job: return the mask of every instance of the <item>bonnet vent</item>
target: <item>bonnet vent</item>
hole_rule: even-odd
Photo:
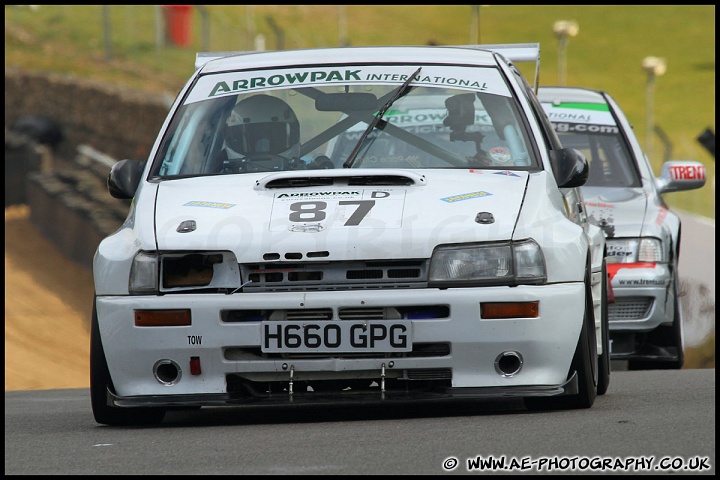
[[[409,171],[391,170],[385,169],[380,172],[373,169],[344,169],[330,172],[326,171],[316,174],[306,171],[281,172],[267,176],[257,181],[254,188],[258,190],[322,186],[401,186],[426,185],[427,181],[425,176]]]

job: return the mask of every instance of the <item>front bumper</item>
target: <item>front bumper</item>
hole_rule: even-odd
[[[509,396],[556,395],[568,391],[568,374],[581,329],[585,306],[585,288],[582,282],[539,286],[396,290],[213,294],[149,296],[101,296],[96,299],[99,329],[116,396],[112,401],[119,405],[139,403],[205,405],[231,402],[287,402],[291,397],[294,403],[308,396],[316,398],[325,385],[352,385],[353,394],[337,391],[340,400],[358,394],[358,402],[382,396],[392,399],[403,395],[439,398],[466,396]],[[382,312],[404,307],[432,309],[444,305],[449,313],[441,318],[412,319],[412,350],[398,353],[366,352],[355,354],[263,353],[260,347],[262,322],[227,322],[227,312],[239,309],[287,311],[295,315],[311,314],[322,309],[330,310],[335,320],[343,308],[372,309]],[[157,327],[137,327],[134,322],[134,310],[189,308],[193,314],[190,326]],[[481,316],[481,302],[539,302],[539,316],[534,318],[486,319]],[[508,358],[512,372],[501,366]],[[292,397],[288,392],[293,381]]]
[[[670,362],[679,360],[679,353],[675,347],[657,345],[652,333],[662,325],[673,325],[675,307],[674,289],[672,283],[672,272],[668,264],[633,263],[631,264],[608,264],[608,272],[611,278],[615,302],[608,305],[611,348],[611,358],[615,360],[639,360],[653,362]]]
[[[608,269],[615,301],[608,305],[610,332],[648,332],[663,324],[671,323],[673,319],[672,309],[673,305],[671,291],[672,272],[667,264],[641,263],[629,264],[608,264]]]

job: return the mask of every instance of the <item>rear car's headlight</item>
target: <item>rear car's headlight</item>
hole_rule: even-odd
[[[607,259],[608,263],[625,263],[648,262],[662,262],[666,261],[662,247],[662,243],[659,239],[648,237],[644,238],[606,239],[607,253]]]
[[[129,283],[129,290],[131,294],[155,294],[161,292],[207,289],[209,291],[236,289],[241,285],[239,268],[235,255],[230,252],[184,252],[172,253],[140,252],[135,256],[131,269]]]
[[[430,286],[459,286],[533,284],[544,283],[546,279],[546,269],[543,254],[538,244],[531,239],[518,242],[505,242],[486,244],[440,246],[434,252],[430,263],[429,282]]]

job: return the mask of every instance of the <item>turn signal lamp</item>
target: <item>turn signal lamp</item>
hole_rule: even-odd
[[[481,303],[481,317],[484,319],[496,319],[519,318],[537,318],[539,314],[539,300],[532,302],[515,302]]]
[[[188,309],[174,309],[172,310],[135,310],[135,326],[140,327],[191,326],[191,311]]]

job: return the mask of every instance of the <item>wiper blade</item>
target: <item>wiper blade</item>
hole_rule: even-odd
[[[369,134],[378,124],[391,105],[397,100],[409,92],[410,88],[409,84],[419,73],[422,67],[419,67],[394,93],[391,97],[380,109],[361,136],[359,140],[343,165],[344,168],[351,168],[364,142]]]

